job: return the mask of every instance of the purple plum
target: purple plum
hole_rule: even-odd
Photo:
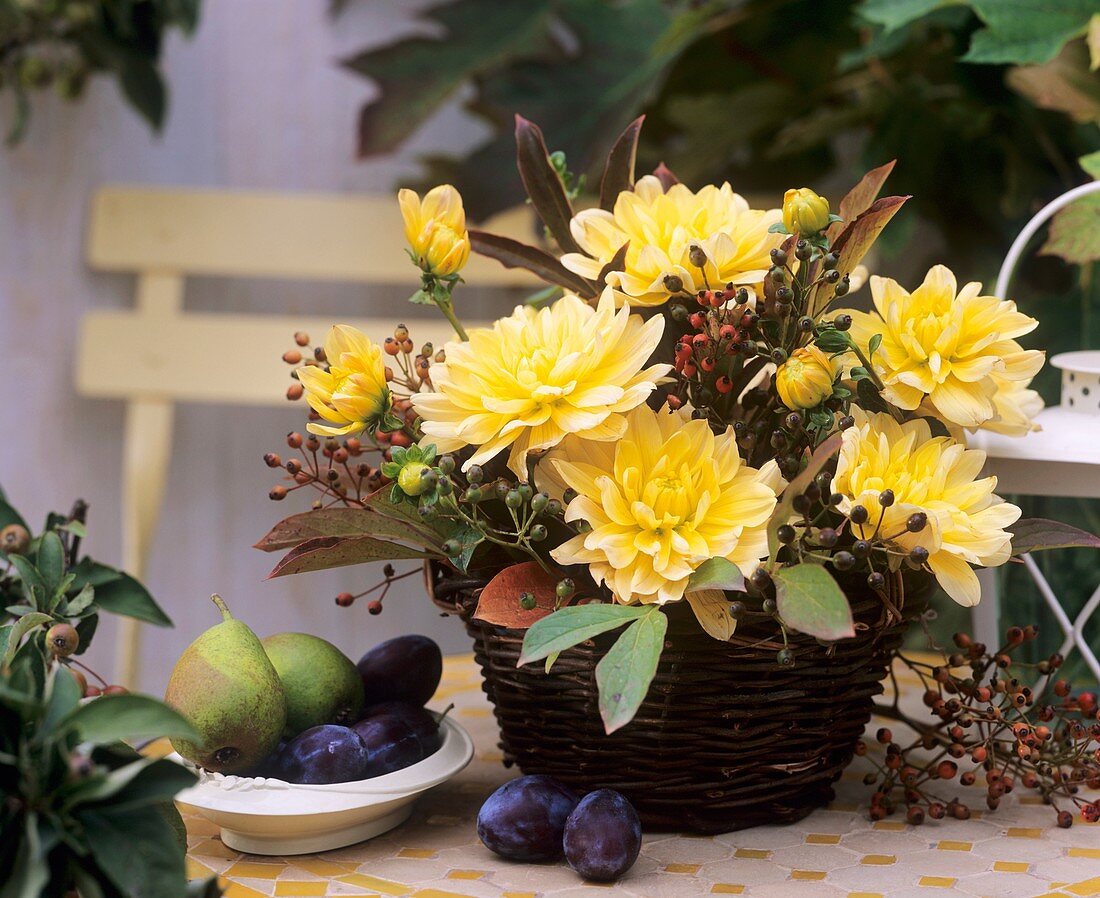
[[[391,701],[401,701],[423,706],[434,694],[442,676],[442,654],[437,644],[428,637],[420,635],[405,635],[382,642],[363,655],[357,666],[363,681],[366,707]]]
[[[347,782],[364,779],[369,776],[369,751],[357,733],[349,728],[337,725],[321,725],[307,730],[287,742],[275,758],[279,777],[291,783],[304,784],[325,784]]]
[[[641,825],[637,812],[624,796],[610,789],[601,789],[586,795],[577,805],[568,818],[564,831],[563,844],[566,860],[577,873],[589,880],[606,882],[618,879],[630,869],[638,857],[641,845]]]
[[[563,850],[563,834],[567,818],[578,803],[578,797],[558,780],[544,775],[528,775],[509,781],[488,797],[480,810],[477,821],[478,836],[486,847],[500,856],[513,860],[532,861],[552,860],[561,857]]]

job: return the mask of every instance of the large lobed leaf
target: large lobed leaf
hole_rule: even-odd
[[[554,52],[550,30],[553,4],[548,0],[529,0],[523,3],[500,3],[496,0],[464,0],[431,9],[430,16],[444,33],[438,36],[418,35],[356,55],[342,63],[348,68],[375,81],[381,95],[362,109],[359,121],[359,152],[362,157],[392,152],[471,77],[494,73],[516,56],[543,56]]]

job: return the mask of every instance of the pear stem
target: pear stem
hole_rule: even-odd
[[[211,596],[212,602],[216,605],[221,612],[224,620],[227,621],[233,619],[231,614],[224,600],[219,595],[215,594]]]

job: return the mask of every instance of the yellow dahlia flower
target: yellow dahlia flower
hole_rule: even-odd
[[[856,425],[845,430],[832,489],[843,497],[839,509],[847,514],[855,503],[868,508],[868,523],[852,526],[859,535],[869,537],[882,514],[879,533],[907,551],[920,545],[929,551],[928,565],[945,591],[959,604],[973,607],[980,599],[980,586],[971,565],[998,566],[1009,559],[1011,534],[1004,529],[1019,518],[1022,510],[995,495],[996,477],[977,478],[985,462],[985,452],[971,449],[947,437],[932,437],[928,423],[921,418],[899,424],[887,413],[869,415],[853,407]],[[905,527],[910,516],[919,510],[927,514],[928,524],[920,533],[910,533]],[[882,509],[878,494],[890,488],[895,494],[895,504]],[[901,556],[890,556],[894,567],[901,564]]]
[[[571,439],[544,460],[562,481],[578,493],[566,508],[566,521],[586,521],[592,529],[565,542],[550,553],[559,564],[587,563],[596,582],[606,583],[620,603],[664,603],[683,599],[689,578],[702,563],[713,557],[726,558],[749,575],[768,552],[766,524],[775,506],[780,477],[773,461],[760,471],[742,464],[731,427],[716,437],[705,420],[692,420],[687,412],[659,411],[641,405],[628,414],[626,431],[616,443],[596,443]]]
[[[317,366],[302,366],[296,373],[311,407],[333,427],[311,421],[306,428],[312,433],[330,436],[349,435],[377,425],[391,408],[392,397],[387,384],[382,351],[357,329],[347,325],[335,325],[323,345],[329,367],[327,371]]]
[[[791,234],[812,235],[821,231],[829,225],[830,206],[827,199],[804,187],[796,189],[790,189],[785,192],[782,210],[783,222]]]
[[[802,409],[813,408],[832,395],[835,373],[833,364],[828,355],[818,347],[812,344],[794,350],[786,362],[780,365],[776,373],[776,388],[784,404],[791,409]]]
[[[405,226],[405,234],[417,265],[430,274],[445,276],[455,274],[465,266],[470,254],[470,247],[461,195],[452,185],[440,185],[430,190],[422,200],[414,191],[406,189],[399,190],[398,199]]]
[[[478,447],[463,468],[483,463],[510,446],[509,468],[526,480],[526,454],[556,446],[568,433],[599,441],[617,439],[626,427],[624,413],[644,402],[670,368],[666,363],[643,367],[659,343],[663,330],[663,316],[655,316],[646,322],[625,307],[617,314],[615,292],[607,287],[595,309],[572,294],[539,311],[528,305],[518,306],[511,316],[499,320],[491,327],[470,331],[469,341],[448,343],[445,348],[446,361],[432,366],[434,392],[417,394],[411,397],[427,440],[444,453],[470,445]]]
[[[606,282],[621,289],[632,306],[655,306],[666,302],[671,292],[665,279],[677,278],[688,292],[730,284],[754,286],[762,282],[771,264],[769,252],[783,241],[783,234],[770,234],[767,228],[780,220],[780,210],[756,211],[725,182],[720,188],[709,184],[696,193],[679,183],[664,192],[661,182],[653,175],[640,178],[632,190],[620,192],[612,212],[596,208],[580,211],[570,224],[572,234],[585,253],[568,253],[561,258],[563,266],[594,281],[623,245],[629,243],[624,271],[611,273]],[[692,247],[698,247],[706,257],[703,270],[691,262]]]
[[[1044,352],[1023,349],[1015,338],[1034,330],[1038,321],[1017,311],[1015,303],[980,294],[982,285],[972,281],[958,291],[954,274],[941,264],[928,272],[923,283],[910,294],[894,280],[875,276],[870,279],[876,313],[852,312],[851,336],[865,351],[872,336],[882,334],[882,345],[871,361],[885,385],[885,399],[905,410],[915,410],[926,400],[946,423],[972,429],[988,425],[1005,432],[1024,433],[1030,426],[1028,412],[1035,405],[1023,389],[1043,364]]]

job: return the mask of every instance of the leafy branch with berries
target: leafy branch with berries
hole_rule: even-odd
[[[373,561],[419,560],[479,589],[475,619],[524,633],[520,665],[542,661],[549,673],[561,652],[617,632],[594,675],[606,733],[629,725],[647,695],[664,649],[671,611],[686,606],[709,637],[736,645],[738,624],[771,628],[777,668],[795,665],[801,640],[835,645],[870,627],[884,632],[919,615],[917,597],[933,579],[953,601],[969,608],[981,599],[975,568],[1001,565],[1019,554],[1052,548],[1100,549],[1100,537],[1055,522],[1020,520],[1020,509],[995,494],[996,478],[982,476],[985,454],[967,445],[967,434],[983,428],[1022,435],[1032,429],[1037,396],[1028,385],[1045,356],[1016,342],[1038,323],[938,265],[912,291],[887,278],[870,277],[862,262],[908,196],[880,196],[894,163],[873,169],[834,207],[810,188],[789,189],[776,209],[754,209],[726,183],[692,191],[663,166],[638,178],[633,167],[641,119],[631,124],[612,148],[593,205],[575,210],[585,196],[535,124],[516,117],[518,172],[546,232],[539,246],[467,228],[461,197],[450,185],[399,196],[410,253],[423,282],[413,302],[434,301],[454,327],[456,338],[442,347],[416,346],[405,324],[378,345],[354,328],[338,324],[310,354],[305,334],[284,358],[293,368],[288,397],[309,402],[307,434],[289,434],[290,460],[270,452],[266,463],[286,475],[270,498],[313,490],[313,510],[283,519],[257,546],[285,553],[272,576]],[[549,287],[489,327],[465,329],[458,320],[454,295],[470,250],[538,275]],[[878,621],[855,620],[852,596],[874,599]],[[841,306],[868,282],[874,311]],[[384,593],[398,575],[391,565],[377,590]]]
[[[82,660],[104,611],[163,626],[172,624],[145,588],[129,575],[80,554],[88,507],[79,500],[68,515],[50,514],[37,536],[0,491],[0,593],[5,604],[0,636],[0,869],[5,871],[5,893],[61,897],[73,893],[124,898],[155,894],[175,898],[215,898],[222,893],[215,879],[188,883],[185,864],[186,840],[182,821],[171,798],[197,780],[194,774],[169,760],[141,755],[134,746],[138,741],[173,736],[195,738],[193,727],[163,702],[107,682]]]

